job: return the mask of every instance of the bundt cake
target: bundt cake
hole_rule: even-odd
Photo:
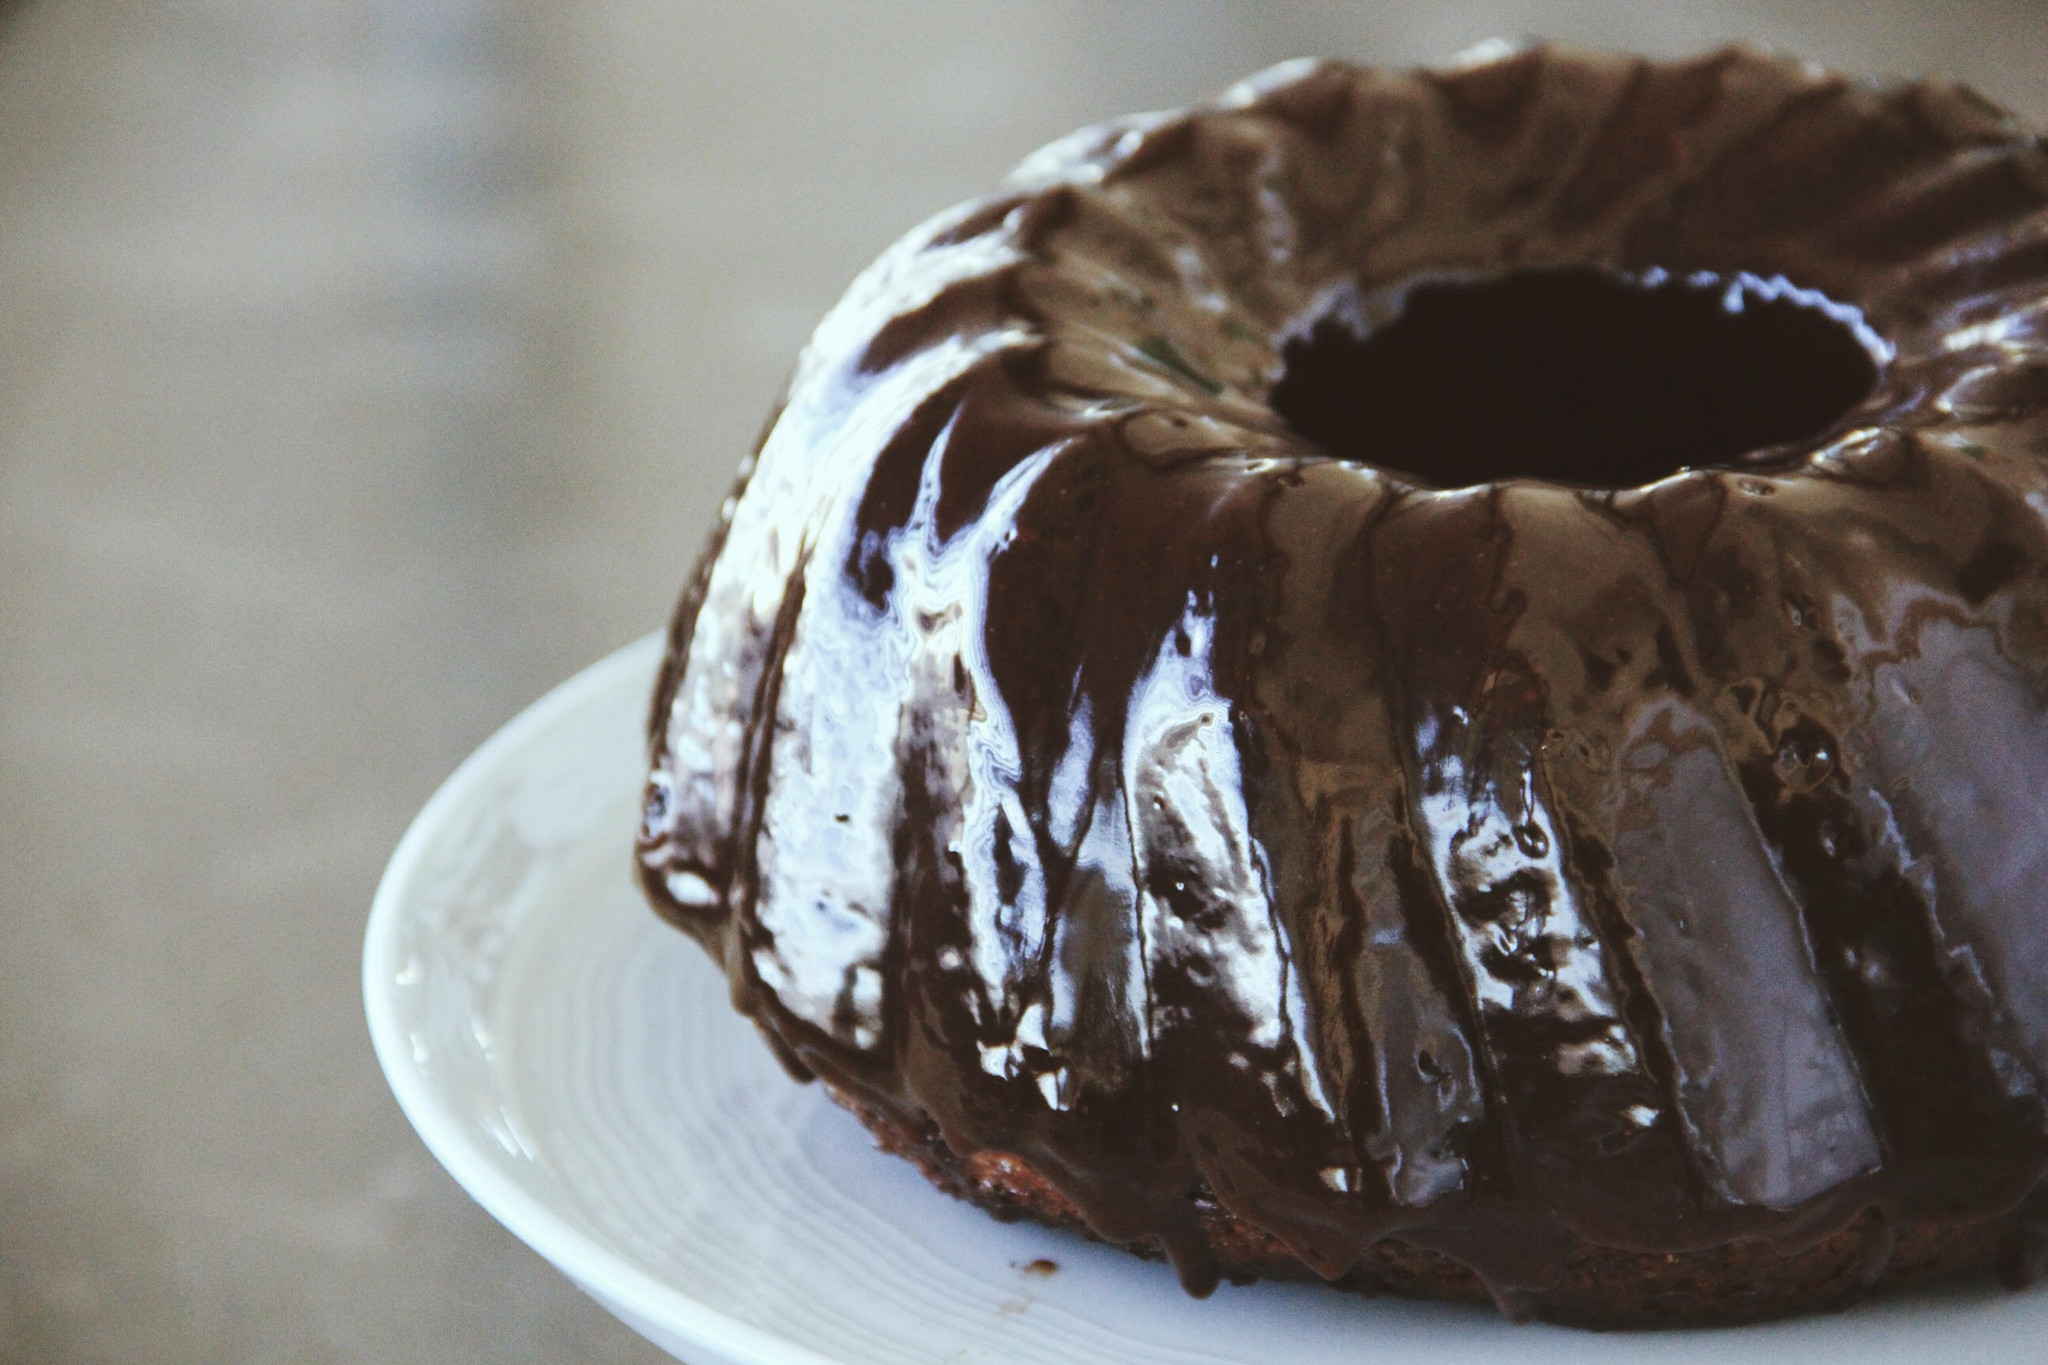
[[[679,607],[655,702],[639,868],[654,906],[713,953],[774,1049],[953,1193],[1170,1259],[1194,1294],[1227,1277],[1314,1275],[1354,1288],[1494,1301],[1511,1313],[1606,1325],[1757,1317],[1840,1303],[1866,1286],[1970,1268],[2032,1274],[2048,1227],[2048,160],[2042,139],[1966,87],[1860,82],[1742,47],[1672,64],[1496,43],[1434,71],[1390,72],[1325,61],[1278,66],[1197,109],[1094,126],[1031,156],[993,196],[940,215],[883,255],[818,327]]]

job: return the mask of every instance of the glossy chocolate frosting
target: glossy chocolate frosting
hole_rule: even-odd
[[[924,224],[867,271],[819,328],[680,608],[656,701],[640,867],[655,905],[723,961],[735,997],[789,1064],[908,1124],[933,1120],[951,1150],[1019,1155],[1111,1240],[1158,1239],[1197,1293],[1215,1281],[1195,1202],[1210,1198],[1334,1278],[1382,1237],[1447,1253],[1508,1301],[1546,1287],[1581,1244],[1672,1253],[1758,1236],[1792,1248],[1849,1226],[1977,1220],[2020,1206],[2048,1165],[2048,163],[2040,138],[1960,86],[1862,83],[1740,48],[1676,64],[1502,47],[1434,72],[1290,63],[1196,110],[1096,126],[1033,155],[995,194]],[[1496,290],[1578,275],[1579,302],[1602,288],[1822,319],[1840,395],[1760,438],[1737,401],[1715,460],[1700,461],[1700,416],[1601,438],[1519,439],[1479,393],[1448,405],[1423,374],[1350,403],[1375,337]],[[1818,340],[1753,367],[1752,386],[1826,348]]]

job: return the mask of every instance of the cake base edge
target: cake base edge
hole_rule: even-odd
[[[1554,1287],[1530,1296],[1517,1315],[1591,1329],[1653,1329],[1735,1324],[1844,1309],[1866,1294],[1992,1271],[2004,1263],[2018,1227],[2017,1213],[1966,1222],[1913,1224],[1895,1229],[1891,1256],[1874,1277],[1865,1270],[1866,1231],[1859,1222],[1788,1254],[1759,1239],[1676,1253],[1643,1252],[1593,1245],[1582,1246]],[[1152,1261],[1165,1259],[1152,1239],[1112,1244],[1093,1232],[1070,1200],[1019,1156],[997,1151],[956,1154],[930,1120],[915,1128],[827,1085],[831,1098],[854,1114],[885,1152],[910,1160],[935,1187],[1006,1222],[1027,1220],[1074,1231]],[[1482,1304],[1495,1302],[1479,1276],[1442,1253],[1388,1239],[1366,1249],[1352,1269],[1331,1287],[1360,1294]],[[1213,1202],[1199,1203],[1200,1224],[1225,1278],[1241,1285],[1262,1279],[1296,1281],[1320,1279],[1277,1238]]]

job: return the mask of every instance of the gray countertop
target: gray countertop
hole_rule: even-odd
[[[2048,11],[2038,3],[1343,4],[589,3],[27,0],[0,19],[0,1114],[0,1359],[45,1362],[651,1361],[658,1358],[474,1207],[413,1138],[372,1061],[356,985],[363,918],[379,869],[412,813],[466,752],[549,684],[662,621],[714,510],[807,330],[864,262],[926,214],[981,190],[1036,144],[1100,116],[1197,100],[1270,60],[1316,52],[1406,64],[1516,30],[1671,54],[1750,36],[1853,70],[1956,74],[2038,121],[2048,116]]]

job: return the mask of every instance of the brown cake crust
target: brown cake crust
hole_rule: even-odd
[[[1583,1244],[1552,1288],[1498,1304],[1479,1277],[1447,1255],[1388,1238],[1366,1249],[1351,1272],[1331,1283],[1350,1292],[1483,1304],[1494,1303],[1511,1316],[1593,1328],[1647,1328],[1734,1324],[1847,1307],[1869,1291],[1923,1284],[1976,1271],[1999,1269],[2015,1282],[2031,1280],[2018,1211],[1970,1222],[1887,1228],[1875,1213],[1812,1244],[1783,1251],[1760,1239],[1746,1239],[1700,1250],[1661,1254]],[[1097,1238],[1072,1202],[1020,1157],[993,1150],[958,1156],[931,1122],[914,1130],[828,1085],[832,1098],[855,1115],[885,1151],[913,1162],[936,1187],[1005,1221],[1030,1220]],[[1204,1197],[1197,1197],[1202,1232],[1225,1278],[1237,1282],[1320,1279],[1278,1239]],[[1146,1238],[1122,1247],[1148,1259],[1165,1259],[1157,1240]]]

